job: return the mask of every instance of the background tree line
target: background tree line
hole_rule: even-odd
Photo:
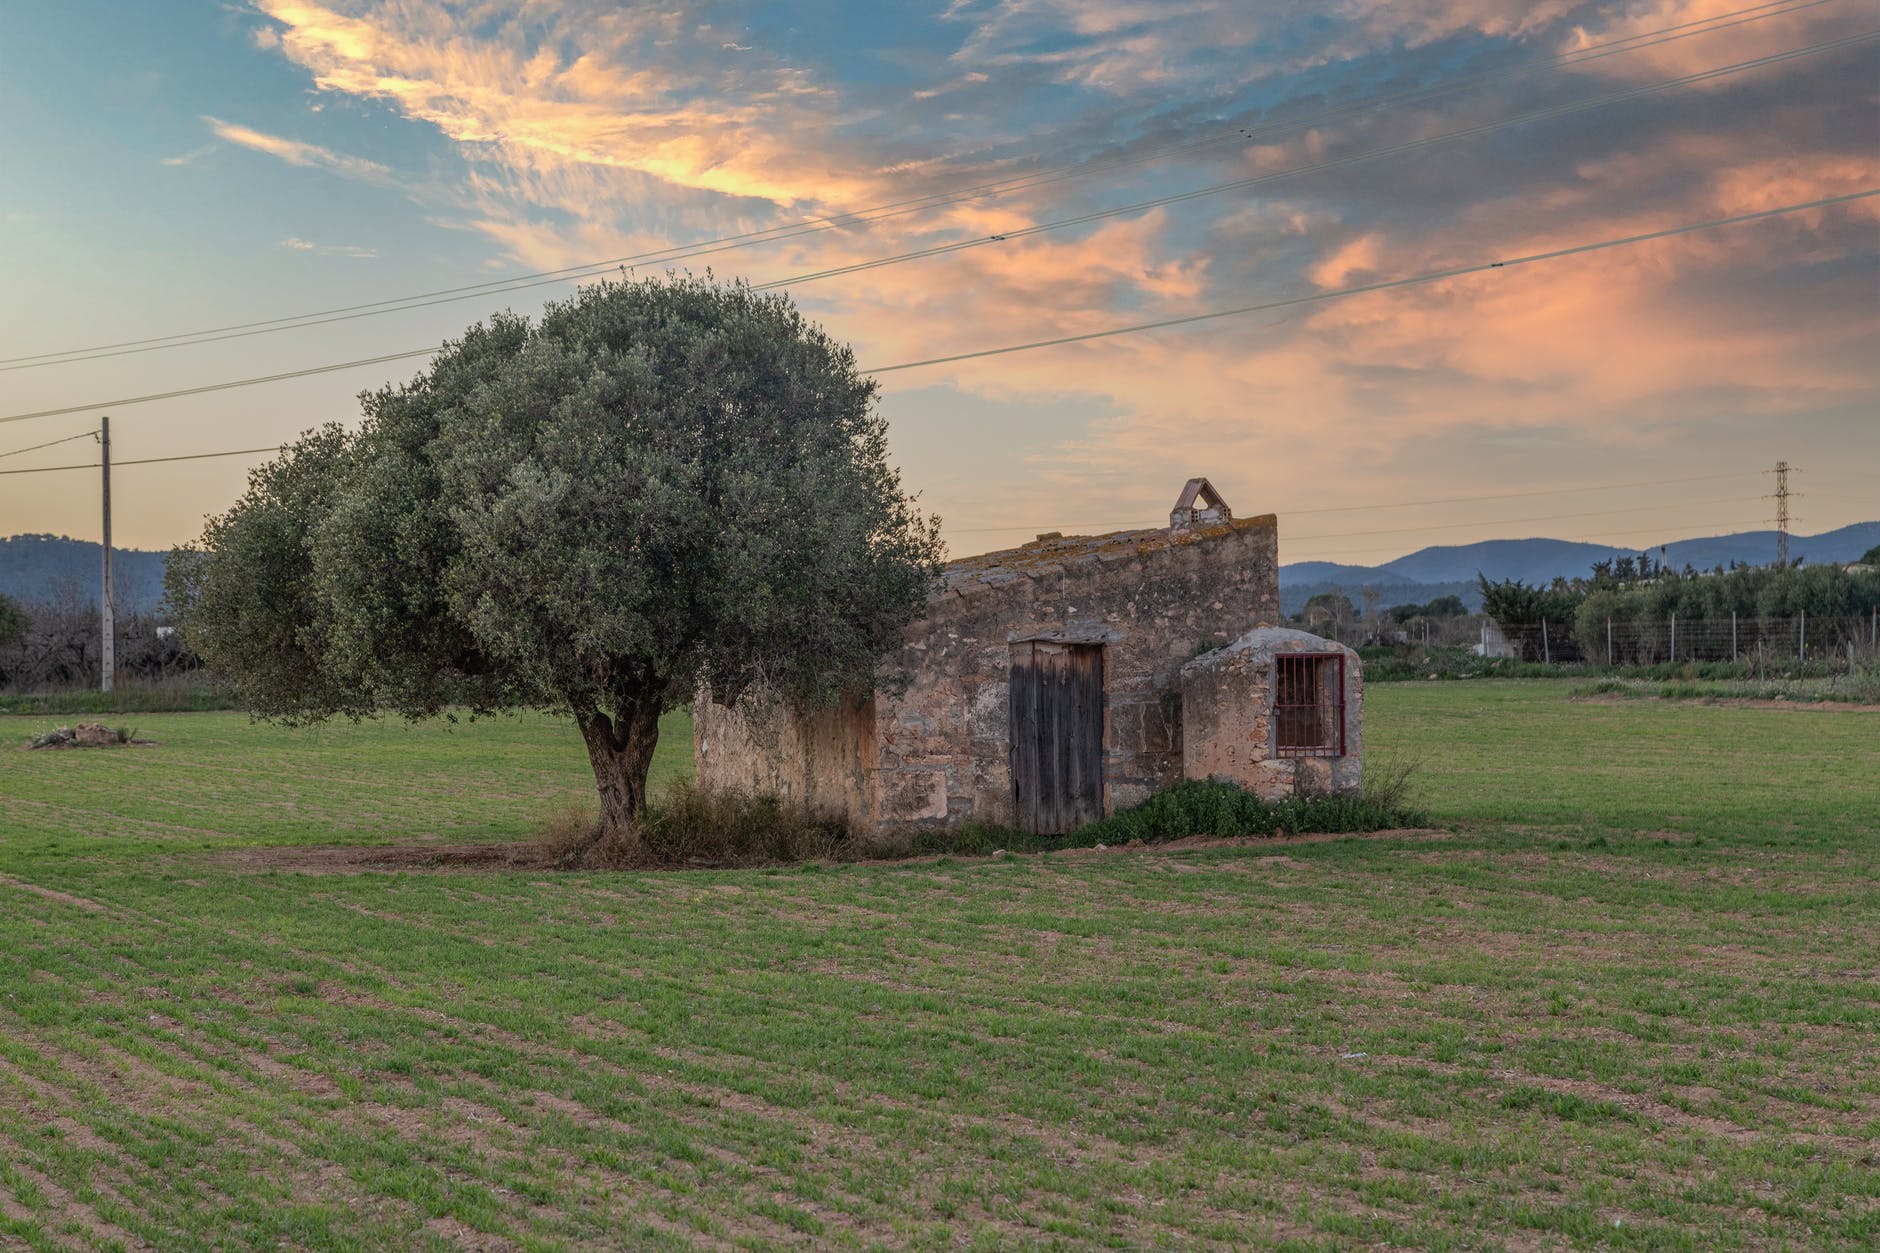
[[[1805,616],[1823,623],[1867,617],[1880,607],[1880,549],[1875,549],[1852,569],[1835,564],[1744,567],[1706,571],[1666,568],[1646,557],[1596,563],[1590,578],[1558,579],[1545,586],[1529,586],[1518,580],[1480,581],[1485,610],[1527,654],[1529,641],[1544,621],[1557,633],[1553,639],[1571,638],[1587,656],[1603,655],[1608,622],[1624,630],[1658,629],[1675,618],[1682,622],[1788,620]]]
[[[102,622],[98,604],[82,595],[75,584],[60,583],[49,599],[24,604],[0,593],[0,690],[22,693],[94,688],[101,679]],[[153,682],[196,671],[201,661],[183,648],[162,614],[142,611],[115,615],[115,669],[120,681]]]

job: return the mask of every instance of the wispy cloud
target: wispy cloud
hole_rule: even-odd
[[[390,168],[378,162],[341,153],[315,144],[266,133],[247,126],[204,115],[203,120],[217,137],[225,142],[267,154],[295,166],[323,169],[352,180],[384,186],[399,186],[400,182]]]
[[[298,237],[290,237],[280,241],[280,246],[295,251],[314,253],[323,256],[337,256],[362,259],[376,258],[378,254],[375,249],[352,245],[330,245],[320,244]]]
[[[217,146],[210,143],[176,156],[160,158],[160,164],[171,167],[185,167],[193,164],[217,151]]]

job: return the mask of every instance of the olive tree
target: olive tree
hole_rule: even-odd
[[[602,835],[634,835],[662,714],[704,692],[727,703],[751,689],[812,706],[887,680],[878,668],[923,606],[941,557],[937,518],[919,512],[887,460],[885,424],[849,350],[809,323],[787,299],[688,277],[597,285],[547,310],[537,325],[509,315],[472,328],[411,382],[364,395],[361,429],[316,431],[253,475],[247,493],[171,563],[170,591],[187,640],[260,716],[296,722],[390,710],[411,719],[525,707],[569,712],[581,731],[600,791]]]

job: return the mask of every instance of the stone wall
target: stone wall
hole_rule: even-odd
[[[730,709],[701,699],[694,710],[694,745],[699,785],[703,788],[773,795],[820,812],[845,815],[855,824],[866,825],[875,821],[876,701],[870,696],[806,716],[794,714],[781,705],[749,699]]]
[[[1181,670],[1182,703],[1185,712],[1184,775],[1191,779],[1217,779],[1233,782],[1270,800],[1300,793],[1356,792],[1362,785],[1362,664],[1353,649],[1305,632],[1278,627],[1250,631],[1229,645],[1191,660]],[[1344,656],[1344,755],[1336,757],[1275,757],[1274,690],[1275,657],[1287,653],[1337,653]]]
[[[829,810],[840,810],[867,824],[955,825],[967,819],[1009,825],[1015,818],[1009,762],[1011,645],[1037,638],[1104,645],[1104,811],[1130,806],[1183,776],[1183,737],[1180,677],[1184,662],[1242,636],[1251,626],[1278,622],[1277,520],[1270,515],[1200,527],[1049,540],[950,564],[925,618],[912,625],[893,667],[908,679],[902,694],[881,694],[848,712],[840,726],[804,723],[777,708],[748,705],[734,711],[702,702],[694,713],[701,785],[767,791]]]
[[[911,680],[903,696],[878,699],[880,821],[1011,823],[1015,819],[1009,763],[1009,675],[1013,642],[1041,639],[1104,645],[1104,811],[1127,807],[1181,776],[1182,736],[1179,675],[1181,665],[1199,652],[1224,644],[1257,623],[1277,621],[1277,523],[1271,515],[1187,532],[1148,531],[1121,543],[1115,537],[1049,542],[957,565],[926,619],[911,628],[899,665]]]

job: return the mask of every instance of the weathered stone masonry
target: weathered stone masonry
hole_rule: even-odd
[[[1248,632],[1230,644],[1188,662],[1180,672],[1185,731],[1184,772],[1189,779],[1225,779],[1269,799],[1296,794],[1358,791],[1362,784],[1362,703],[1361,662],[1354,650],[1299,630],[1262,627]],[[1293,727],[1322,733],[1298,737],[1336,746],[1337,751],[1311,751],[1288,757],[1280,750],[1275,711],[1277,662],[1286,655],[1337,658],[1341,663],[1325,677],[1338,683],[1313,693],[1319,700],[1312,728]]]
[[[1007,826],[1015,820],[1012,687],[1015,655],[1069,651],[1098,658],[1101,678],[1101,811],[1129,806],[1184,776],[1183,665],[1278,619],[1277,519],[1270,515],[1237,521],[1204,479],[1186,488],[1169,527],[1092,537],[1045,537],[1019,548],[949,564],[923,618],[910,627],[895,665],[908,682],[900,695],[878,694],[808,718],[754,699],[731,709],[701,701],[694,714],[700,784],[770,793],[823,810],[845,812],[857,825],[956,824],[969,818]],[[1034,650],[1032,641],[1073,647]]]

